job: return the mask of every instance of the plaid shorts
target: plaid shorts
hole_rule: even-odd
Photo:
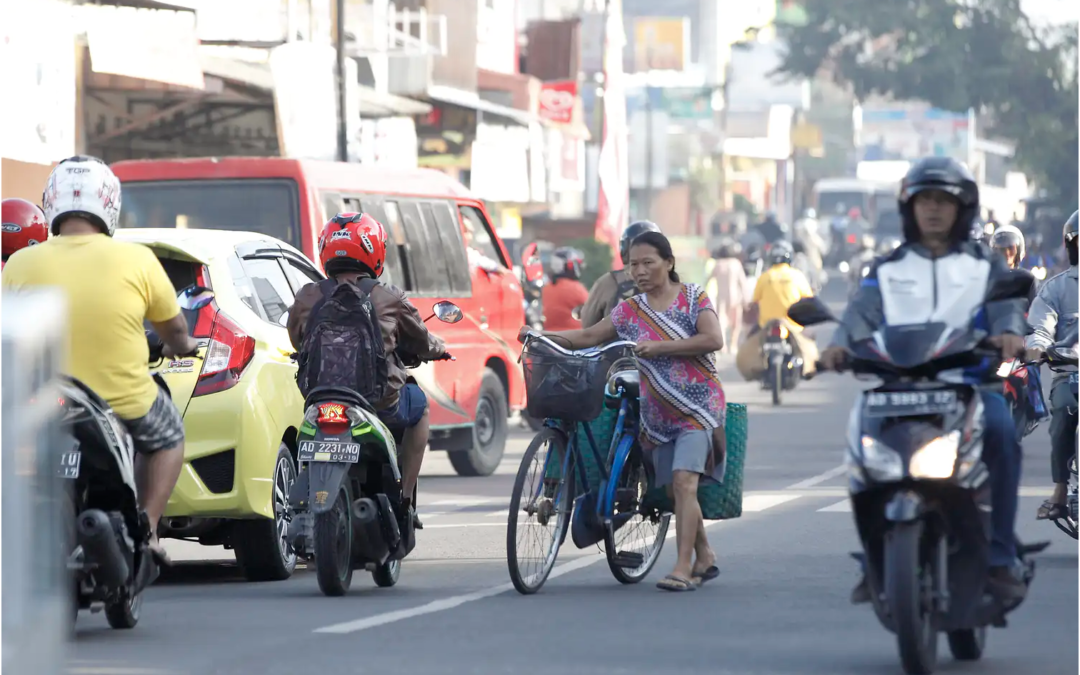
[[[142,417],[131,420],[120,420],[132,436],[135,452],[148,454],[178,446],[184,441],[185,435],[183,420],[170,396],[159,385],[157,397],[147,414]]]

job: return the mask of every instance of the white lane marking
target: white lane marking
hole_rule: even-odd
[[[472,523],[442,523],[429,525],[425,524],[425,530],[430,529],[443,529],[452,528],[475,527],[506,527],[506,522],[474,522]]]
[[[1019,496],[1024,497],[1049,497],[1053,495],[1053,490],[1049,488],[1037,487],[1021,486],[1019,492]]]
[[[817,510],[819,512],[852,512],[852,506],[850,500],[844,500]]]
[[[845,473],[847,469],[846,465],[841,465],[822,473],[791,485],[786,488],[788,490],[799,490],[813,487]]]
[[[513,583],[507,583],[470,593],[446,598],[415,607],[384,613],[314,629],[312,633],[331,634],[349,634],[417,617],[449,610],[473,602],[505,593],[513,589]],[[555,567],[549,575],[550,580],[593,565],[607,559],[602,555],[591,555],[582,557]],[[771,495],[772,499],[752,501],[750,506],[755,506],[758,512],[776,505],[797,499],[799,495]],[[706,528],[730,521],[706,521]],[[674,538],[676,533],[673,526],[665,537],[669,539]],[[744,498],[744,512],[746,510]]]
[[[450,499],[444,499],[428,503],[426,505],[439,506],[453,506],[464,507],[481,505],[497,501],[493,498],[476,499],[462,498],[454,498]]]
[[[508,518],[510,512],[507,508],[506,510],[497,511],[484,514],[487,517],[499,517]]]
[[[799,498],[801,495],[769,494],[754,494],[752,495],[744,495],[743,500],[743,512],[760,512],[773,507]]]

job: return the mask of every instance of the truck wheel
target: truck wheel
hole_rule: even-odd
[[[273,492],[271,496],[275,519],[240,520],[233,523],[232,538],[238,565],[248,581],[278,581],[288,579],[296,568],[297,557],[287,539],[289,520],[289,495],[297,476],[295,464],[287,446],[283,442],[277,455],[273,477]]]
[[[473,447],[469,450],[448,452],[451,464],[458,475],[471,477],[491,475],[499,465],[504,455],[508,432],[507,394],[501,380],[493,370],[486,368],[483,375],[473,429]]]

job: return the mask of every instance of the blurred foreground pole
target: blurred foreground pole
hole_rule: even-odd
[[[345,51],[345,0],[336,0],[334,14],[336,61],[335,71],[336,69],[337,118],[338,162],[348,162],[347,112],[346,97],[347,88],[346,84]]]
[[[0,519],[2,554],[2,672],[32,675],[54,675],[65,671],[66,645],[74,612],[72,584],[67,581],[66,554],[61,544],[63,527],[74,527],[73,516],[64,517],[61,505],[65,486],[57,474],[59,371],[63,364],[66,345],[66,306],[64,297],[56,291],[38,291],[27,293],[3,293],[2,304],[2,455],[0,491]]]

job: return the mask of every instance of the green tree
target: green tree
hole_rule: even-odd
[[[1079,181],[1078,134],[1077,24],[1039,28],[1021,11],[1020,0],[803,0],[806,23],[778,25],[778,35],[787,42],[787,52],[778,72],[801,77],[825,76],[850,87],[859,101],[877,93],[898,100],[922,100],[944,110],[961,111],[972,108],[990,117],[989,134],[1016,142],[1016,162],[1055,198],[1075,209]]]

